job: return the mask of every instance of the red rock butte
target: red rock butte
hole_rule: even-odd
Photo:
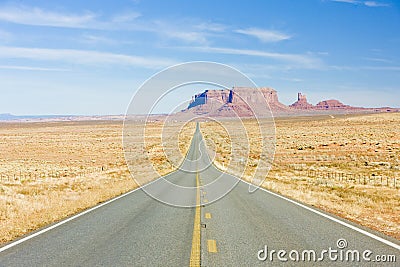
[[[315,106],[308,102],[306,96],[298,92],[298,98],[296,102],[288,106],[279,101],[277,91],[268,87],[255,88],[245,87],[233,87],[232,89],[216,90],[205,90],[204,92],[194,95],[188,107],[181,112],[190,112],[198,115],[202,115],[224,117],[229,117],[234,116],[245,117],[252,116],[255,109],[268,106],[274,116],[295,115],[330,114],[336,113],[340,114],[347,113],[387,112],[399,112],[400,109],[387,107],[381,108],[374,108],[354,107],[344,104],[337,100],[332,99],[320,101]]]

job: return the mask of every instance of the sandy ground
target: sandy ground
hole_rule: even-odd
[[[400,135],[400,113],[388,113],[386,114],[279,118],[275,120],[276,126],[276,146],[275,157],[268,175],[264,175],[263,187],[308,204],[312,205],[391,236],[400,239]],[[246,153],[232,155],[229,149],[230,138],[219,124],[210,122],[202,127],[203,135],[209,139],[210,146],[215,150],[217,165],[233,174],[240,175],[244,179],[249,180],[255,171],[257,158],[254,154],[260,153],[260,138],[257,138],[257,125],[255,121],[244,121],[250,136],[249,141],[242,139],[242,143],[249,142],[250,160],[244,165],[244,171],[234,164],[227,168],[230,160],[234,162],[239,157],[245,157]],[[239,122],[225,122],[225,128],[231,128]]]
[[[84,122],[10,123],[0,123],[0,243],[4,243],[38,228],[66,217],[135,188],[138,186],[128,170],[123,151],[122,138],[122,122],[102,121],[88,121]],[[146,149],[148,153],[142,153],[143,146],[135,145],[130,149],[129,158],[135,167],[132,172],[133,177],[146,177],[146,182],[171,171],[175,168],[166,157],[162,148],[162,143],[166,147],[174,146],[175,149],[168,151],[178,163],[183,158],[190,142],[196,124],[180,125],[169,125],[161,132],[162,123],[150,123],[146,128]],[[135,137],[139,136],[144,124],[133,125],[133,133]],[[142,179],[138,182],[144,183]]]
[[[311,205],[315,206],[400,239],[400,180],[394,186],[393,178],[399,177],[400,169],[399,155],[400,151],[400,114],[377,114],[373,115],[329,116],[288,118],[276,119],[276,148],[275,159],[263,185],[267,188]],[[0,123],[0,243],[4,243],[38,228],[68,216],[137,187],[137,183],[131,177],[124,157],[122,141],[122,122],[108,121],[82,122]],[[147,177],[137,182],[143,183],[173,170],[180,162],[186,153],[195,125],[191,123],[185,125],[170,123],[161,132],[162,124],[155,122],[146,126],[146,145],[135,144],[128,148],[128,161],[137,167],[131,169],[133,177]],[[228,134],[226,129],[237,127],[236,122],[227,120],[221,125],[210,122],[202,122],[201,129],[217,165],[222,168],[233,165],[227,170],[237,175],[239,165],[244,168],[243,179],[250,179],[260,159],[260,138],[256,122],[245,119],[244,124],[249,134],[249,147]],[[232,154],[231,140],[244,148],[242,153]],[[142,125],[132,127],[133,137]],[[244,158],[250,158],[245,163],[241,162]]]

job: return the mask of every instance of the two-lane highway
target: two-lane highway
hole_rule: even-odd
[[[139,189],[58,225],[43,230],[38,234],[0,248],[0,266],[176,266],[200,265],[205,266],[263,266],[270,265],[303,266],[396,266],[400,263],[399,242],[379,234],[366,231],[333,216],[308,207],[264,190],[258,190],[253,194],[248,193],[248,184],[218,170],[210,161],[198,126],[186,157],[179,170],[155,181],[145,187],[146,192],[169,203],[186,203],[180,206],[193,206],[200,203],[197,207],[175,207],[154,199]],[[377,255],[395,255],[397,263],[386,263],[368,262],[361,258],[359,262],[346,261],[344,256],[359,252],[361,256],[367,250],[372,252],[367,257],[373,261]],[[337,260],[331,260],[328,254],[337,255]],[[222,197],[221,193],[228,191],[236,185],[229,193]],[[314,263],[312,251],[315,251],[316,260]],[[318,261],[322,254],[324,261]],[[342,241],[338,247],[338,239]]]

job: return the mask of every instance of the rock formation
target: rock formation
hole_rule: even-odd
[[[352,107],[348,105],[345,105],[342,103],[340,101],[331,99],[332,100],[325,100],[318,103],[315,107],[315,109],[323,109],[327,110],[328,109],[330,110],[335,109],[333,110],[340,109],[355,109],[355,107]]]
[[[206,90],[202,93],[195,95],[189,105],[187,110],[190,110],[196,114],[206,114],[216,116],[252,116],[254,111],[258,109],[265,109],[266,111],[268,104],[271,110],[280,111],[289,111],[289,108],[285,105],[279,102],[277,93],[274,89],[265,87],[261,88],[235,87],[229,90]]]
[[[308,103],[306,96],[301,93],[298,93],[298,100],[294,103],[289,106],[290,107],[300,109],[311,109],[315,107],[312,104]]]
[[[253,116],[254,110],[263,110],[268,117],[271,112],[275,115],[318,114],[334,113],[377,112],[398,112],[400,109],[386,108],[370,108],[354,107],[344,104],[339,101],[334,99],[321,101],[315,106],[309,103],[305,95],[298,93],[297,101],[289,106],[279,103],[277,91],[271,88],[265,87],[260,88],[238,87],[233,87],[232,89],[218,90],[207,90],[194,96],[187,109],[181,112],[190,112],[199,115],[231,117],[237,116],[242,117]]]

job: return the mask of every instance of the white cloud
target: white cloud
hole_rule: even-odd
[[[206,30],[201,30],[197,28],[190,22],[184,21],[179,24],[171,24],[167,22],[158,20],[153,22],[153,27],[148,27],[143,30],[154,33],[158,35],[166,40],[171,39],[179,40],[188,43],[194,43],[204,45],[208,43],[207,37],[210,33]]]
[[[142,15],[134,11],[126,11],[119,14],[114,14],[107,18],[97,13],[88,11],[84,13],[69,13],[43,9],[36,7],[9,5],[0,5],[0,21],[4,21],[19,24],[35,26],[61,27],[66,28],[92,29],[107,30],[123,30],[153,33],[166,39],[173,39],[182,41],[187,43],[208,44],[208,36],[222,32],[226,29],[225,25],[209,22],[200,22],[193,19],[182,19],[173,23],[169,21],[160,20],[152,21],[135,21]],[[107,41],[92,35],[90,38],[86,38],[86,41],[95,42]],[[0,31],[0,42],[2,36]]]
[[[345,3],[358,4],[360,3],[360,1],[354,0],[332,0],[330,1],[337,2],[341,2]]]
[[[99,65],[97,64],[110,65],[120,65],[137,66],[147,68],[153,68],[157,69],[162,67],[166,67],[176,63],[175,61],[163,58],[152,58],[137,56],[94,51],[84,50],[60,49],[31,48],[15,47],[4,47],[0,47],[0,58],[20,58],[33,60],[50,61],[56,61],[76,64]]]
[[[368,70],[386,71],[400,71],[400,66],[364,66],[362,67],[361,68],[361,69]]]
[[[185,42],[194,43],[204,44],[208,42],[207,39],[204,34],[200,32],[190,31],[181,31],[169,30],[161,33],[168,38],[172,38],[181,40]]]
[[[327,68],[328,70],[347,71],[355,71],[364,70],[383,71],[396,71],[394,72],[400,71],[400,66],[344,66],[332,65]]]
[[[219,47],[183,47],[183,48],[196,51],[210,53],[228,54],[239,55],[252,56],[273,59],[281,62],[290,63],[292,68],[311,68],[309,69],[319,68],[323,65],[319,58],[317,58],[309,54],[299,54],[279,53],[269,52],[256,50],[242,49],[229,48]]]
[[[7,42],[12,38],[12,34],[10,32],[4,31],[0,29],[0,42]]]
[[[222,32],[226,30],[227,28],[227,26],[222,24],[216,23],[206,22],[202,22],[204,23],[200,23],[194,26],[194,28],[201,30],[203,30],[213,32]]]
[[[330,0],[333,2],[339,2],[352,4],[357,5],[364,5],[368,7],[385,7],[390,6],[389,4],[375,1],[368,1],[350,0]]]
[[[120,23],[126,23],[134,21],[137,18],[141,16],[141,14],[137,12],[131,11],[130,12],[126,12],[121,14],[115,15],[112,19],[113,22]]]
[[[80,14],[70,14],[46,10],[37,7],[19,6],[0,6],[0,20],[19,24],[37,26],[47,26],[54,27],[75,28],[100,29],[113,29],[121,27],[126,27],[128,23],[139,17],[141,13],[133,12],[127,12],[122,14],[116,15],[109,20],[100,20],[100,16],[98,14],[91,12],[87,12]]]
[[[362,59],[369,61],[375,62],[388,63],[393,63],[393,61],[391,60],[386,59],[382,58],[370,57],[365,57]]]
[[[365,5],[369,7],[384,7],[389,6],[389,4],[376,2],[377,1],[365,1],[364,4]]]
[[[287,34],[276,31],[267,30],[255,28],[248,28],[246,29],[240,29],[235,31],[235,32],[251,36],[256,38],[263,42],[267,43],[270,42],[278,42],[284,40],[290,39],[292,37],[288,35]]]
[[[0,69],[18,70],[33,71],[51,71],[62,72],[69,71],[68,69],[58,68],[50,68],[38,67],[26,66],[8,65],[0,65]]]
[[[114,39],[108,38],[103,36],[90,34],[83,34],[79,39],[80,42],[92,44],[98,44],[100,43],[110,45],[115,44],[118,42]]]
[[[10,6],[0,7],[0,20],[6,21],[19,24],[45,26],[63,27],[80,28],[87,27],[95,22],[96,15],[92,13],[78,14],[65,14],[47,11],[39,8],[24,7]]]

